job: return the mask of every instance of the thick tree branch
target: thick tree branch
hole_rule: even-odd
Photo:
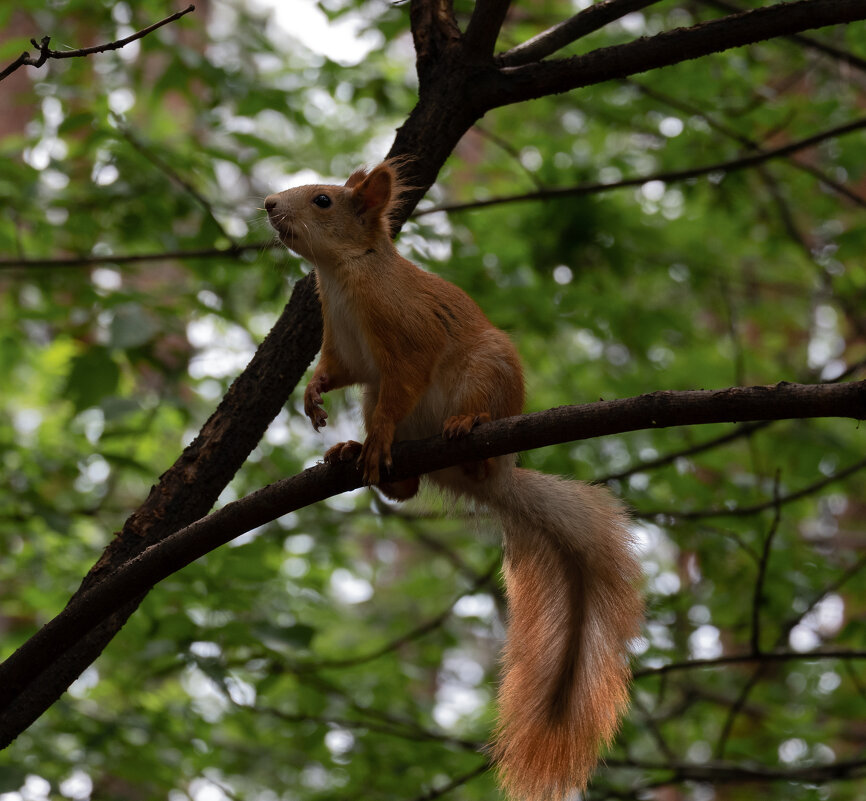
[[[476,0],[475,5],[464,38],[464,46],[469,56],[473,58],[487,59],[492,56],[498,36],[512,0]]]
[[[416,62],[419,78],[422,85],[419,90],[427,83],[429,71],[437,65],[447,52],[460,45],[462,36],[454,15],[452,0],[413,0],[410,9],[410,21],[416,55]]]
[[[635,430],[694,424],[828,416],[866,419],[866,381],[834,385],[782,384],[710,391],[657,392],[632,398],[566,407],[501,420],[480,426],[463,440],[454,442],[435,437],[420,441],[400,443],[394,448],[394,480],[460,463],[558,443]],[[64,662],[67,652],[89,637],[90,633],[113,615],[134,605],[152,586],[203,555],[243,533],[311,503],[362,486],[360,470],[352,463],[333,465],[320,464],[293,477],[279,481],[194,522],[130,558],[99,580],[87,582],[66,608],[0,666],[0,747],[4,747],[23,730],[19,708],[31,686],[39,686],[42,672]]]
[[[584,9],[569,19],[554,26],[506,52],[497,58],[497,62],[500,66],[515,67],[542,60],[581,38],[625,16],[660,1],[658,0],[603,0]]]
[[[782,3],[667,32],[625,44],[599,49],[584,55],[489,71],[479,77],[478,96],[488,109],[567,91],[679,63],[703,56],[777,37],[791,35],[807,30],[866,19],[866,4],[861,0],[797,0],[797,2]]]
[[[24,52],[13,62],[0,72],[0,82],[21,67],[26,66],[40,67],[49,59],[64,59],[91,55],[121,48],[132,42],[142,38],[161,27],[174,21],[195,10],[194,4],[188,7],[123,39],[91,47],[71,50],[57,51],[49,48],[50,37],[46,36],[38,43],[32,38],[31,42],[40,54],[35,60],[28,52]]]
[[[808,48],[829,56],[841,62],[866,72],[866,60],[849,52],[837,47],[805,35],[796,34],[786,38]],[[698,0],[702,5],[722,10],[731,13],[738,13],[745,10],[742,6],[723,0]]]

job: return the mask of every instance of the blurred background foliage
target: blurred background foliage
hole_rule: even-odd
[[[356,165],[380,160],[413,104],[416,86],[407,4],[370,0],[277,3],[205,0],[194,13],[116,52],[19,70],[0,85],[0,373],[0,657],[5,657],[59,610],[115,532],[199,428],[279,313],[304,265],[274,243],[261,208],[264,195],[309,180],[343,180]],[[365,490],[307,508],[244,536],[159,585],[102,656],[55,706],[0,756],[0,799],[396,799],[496,797],[493,779],[477,749],[488,735],[504,616],[496,533],[461,509],[448,518],[433,496],[400,508]],[[864,653],[866,633],[863,431],[848,420],[774,422],[693,454],[685,450],[736,430],[729,426],[637,432],[523,454],[530,467],[609,483],[632,508],[647,579],[646,636],[634,646],[636,703],[587,798],[676,799],[862,799],[866,746],[866,663],[807,655],[818,648]],[[563,198],[421,215],[407,225],[398,243],[409,257],[461,286],[514,338],[526,362],[529,410],[658,390],[861,377],[866,353],[866,139],[861,130],[749,170]],[[865,39],[862,24],[816,32],[813,37],[860,58],[859,65],[790,40],[775,41],[490,113],[462,141],[421,208],[716,164],[854,121],[866,107]],[[0,1],[0,64],[47,33],[56,49],[114,41],[179,9],[157,1],[32,0],[26,6]],[[316,436],[304,419],[298,390],[220,500],[224,502],[314,463],[328,446],[359,431],[353,394],[328,396],[331,426]],[[568,50],[578,52],[714,17],[713,3],[666,0],[594,34]],[[582,6],[562,0],[516,0],[499,46],[518,44]],[[747,652],[757,636],[761,646],[805,657],[661,673],[661,665]],[[464,23],[472,3],[455,4]]]

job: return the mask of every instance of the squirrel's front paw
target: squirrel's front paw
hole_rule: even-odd
[[[322,407],[322,393],[327,385],[327,376],[320,376],[312,379],[308,384],[305,390],[304,397],[304,409],[305,413],[311,420],[314,430],[318,431],[320,427],[326,426],[327,413]]]
[[[391,447],[393,435],[373,432],[368,435],[363,445],[358,461],[363,467],[365,484],[372,485],[378,484],[380,480],[380,466],[384,465],[387,470],[392,466]]]

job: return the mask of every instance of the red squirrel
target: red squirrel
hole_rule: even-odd
[[[264,200],[269,219],[283,244],[314,264],[324,323],[321,357],[304,394],[304,410],[316,430],[327,424],[322,394],[354,383],[362,386],[366,441],[341,443],[327,450],[325,462],[358,459],[366,481],[394,500],[409,499],[419,490],[419,477],[391,483],[387,478],[392,442],[441,435],[447,438],[464,436],[477,424],[522,413],[524,398],[522,367],[514,345],[461,289],[401,257],[390,238],[390,218],[403,188],[394,162],[355,171],[344,185],[306,185],[271,195]],[[504,573],[510,618],[498,699],[499,719],[492,750],[502,786],[509,795],[528,801],[563,799],[586,785],[602,747],[611,742],[628,699],[628,641],[638,635],[644,609],[637,586],[640,575],[624,511],[605,488],[516,467],[514,456],[503,456],[433,472],[426,477],[442,489],[477,502],[500,518],[504,529]]]

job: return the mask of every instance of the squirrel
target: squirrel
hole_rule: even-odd
[[[305,185],[267,196],[264,204],[270,221],[284,245],[314,265],[324,324],[321,357],[304,392],[304,409],[315,430],[327,424],[322,394],[350,385],[361,385],[366,438],[363,445],[350,440],[327,450],[326,463],[355,459],[363,466],[364,478],[390,498],[403,501],[417,494],[420,478],[388,481],[393,442],[432,436],[463,437],[481,423],[522,413],[524,398],[523,370],[514,344],[460,288],[402,258],[391,240],[390,222],[404,190],[397,163],[388,160],[372,169],[357,169],[343,185]],[[500,519],[504,530],[504,572],[509,619],[498,700],[499,716],[491,752],[505,793],[524,800],[563,799],[586,786],[602,747],[610,744],[628,700],[628,641],[638,635],[644,609],[637,585],[641,571],[633,551],[628,518],[607,488],[516,467],[514,456],[501,456],[432,472],[426,477],[444,491],[476,501]]]

